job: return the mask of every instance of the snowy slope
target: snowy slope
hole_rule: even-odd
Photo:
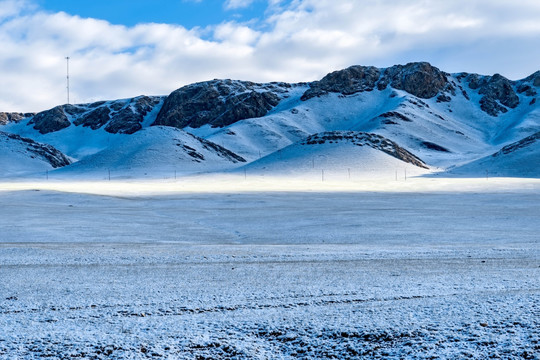
[[[503,147],[500,151],[467,164],[450,170],[447,174],[458,176],[492,176],[515,177],[540,177],[540,131],[519,141]]]
[[[66,156],[52,146],[35,142],[30,139],[7,133],[0,131],[0,162],[1,166],[0,177],[4,178],[34,173],[41,173],[42,175],[47,171],[70,164],[72,162]]]
[[[380,135],[351,131],[334,131],[314,134],[303,140],[253,162],[235,171],[261,175],[280,176],[289,176],[309,178],[319,178],[323,180],[350,179],[366,179],[383,178],[390,180],[399,177],[418,175],[429,173],[429,169],[422,160]]]
[[[86,157],[70,166],[55,171],[53,175],[62,175],[103,178],[109,176],[109,171],[115,177],[171,177],[188,173],[222,170],[241,165],[246,161],[239,156],[209,141],[196,137],[177,128],[156,126],[147,128],[132,135],[123,137],[103,150]]]

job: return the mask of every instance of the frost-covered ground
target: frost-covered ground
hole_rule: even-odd
[[[209,180],[195,178],[188,180],[73,182],[68,181],[0,183],[0,358],[163,358],[178,359],[213,358],[266,359],[309,358],[468,358],[539,359],[540,344],[540,181],[524,179],[412,179],[389,182],[305,182],[222,178]]]

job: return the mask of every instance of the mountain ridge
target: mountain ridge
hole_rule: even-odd
[[[384,68],[356,65],[330,73],[318,81],[292,84],[275,82],[263,84],[236,80],[214,80],[187,85],[174,91],[168,96],[140,96],[128,99],[95,102],[90,104],[62,105],[36,114],[0,113],[0,130],[17,134],[50,144],[77,160],[104,150],[122,136],[130,136],[150,127],[159,126],[171,126],[216,144],[249,163],[294,143],[299,143],[313,134],[336,131],[357,131],[382,136],[412,154],[433,169],[440,171],[472,162],[532,135],[540,130],[540,112],[537,101],[540,84],[540,70],[521,80],[513,81],[497,74],[491,76],[465,73],[446,73],[428,63],[418,62]]]

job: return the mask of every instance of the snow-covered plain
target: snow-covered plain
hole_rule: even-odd
[[[200,176],[178,179],[82,182],[64,180],[0,182],[0,358],[159,358],[182,359],[396,358],[443,359],[470,358],[539,359],[540,349],[540,179],[465,179],[415,178],[370,181],[338,178],[316,179],[254,177],[248,174],[214,177]]]

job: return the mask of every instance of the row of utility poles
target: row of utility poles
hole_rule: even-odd
[[[321,168],[321,181],[324,182],[325,180],[325,170]],[[111,179],[111,170],[107,168],[107,177],[110,182]],[[348,179],[351,180],[351,168],[348,168],[347,171],[348,175]],[[408,170],[404,169],[404,179],[406,182],[407,178],[407,171]],[[397,181],[399,180],[398,175],[398,170],[396,170],[395,173],[395,180]],[[247,169],[244,169],[244,179],[247,180]],[[489,172],[490,171],[486,170],[486,180],[490,179],[489,178]],[[177,180],[177,170],[174,170],[174,179]],[[49,180],[49,172],[50,171],[46,170],[46,179]]]

